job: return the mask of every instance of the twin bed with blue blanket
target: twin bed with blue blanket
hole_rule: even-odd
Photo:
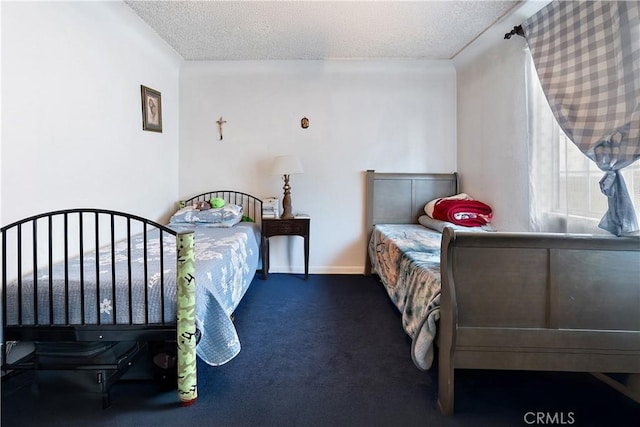
[[[588,372],[635,400],[640,401],[640,389],[633,385],[640,372],[640,238],[599,235],[461,231],[449,226],[440,232],[421,225],[419,220],[428,201],[459,194],[457,174],[377,173],[371,170],[366,173],[367,273],[376,273],[402,317],[402,326],[412,340],[411,355],[418,369],[429,369],[437,356],[438,382],[438,402],[443,413],[452,415],[454,406],[454,371],[460,369],[485,369]]]
[[[3,370],[26,369],[93,369],[107,406],[109,388],[133,363],[146,343],[179,342],[184,339],[197,339],[196,353],[207,364],[215,366],[228,362],[240,352],[240,341],[232,320],[232,314],[247,290],[258,268],[261,233],[262,201],[250,195],[231,191],[212,191],[186,200],[167,226],[131,214],[99,209],[73,209],[46,213],[21,220],[2,228],[3,340],[5,350],[17,342],[35,342],[35,351],[27,357],[9,361],[3,351]],[[184,283],[195,284],[195,307],[187,310],[186,315],[194,318],[196,336],[177,337],[181,297],[179,283]],[[226,214],[210,220],[197,215],[181,215],[197,202],[208,201],[214,198],[223,199],[237,220],[230,221]],[[180,271],[181,260],[196,262],[193,271]],[[194,246],[185,249],[183,236],[190,236]],[[222,209],[212,210],[205,217],[214,218]],[[99,353],[99,357],[80,357],[79,353],[94,356]]]

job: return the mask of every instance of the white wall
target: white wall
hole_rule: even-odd
[[[506,231],[527,230],[528,222],[527,122],[525,103],[525,88],[523,52],[518,39],[496,49],[478,62],[458,72],[458,170],[463,191],[493,207],[494,215],[493,225],[498,229]]]
[[[1,217],[3,225],[29,215],[55,209],[75,207],[100,207],[126,211],[154,219],[166,218],[178,193],[178,88],[180,57],[172,50],[122,2],[2,2],[2,128],[1,151]],[[140,84],[161,91],[164,129],[162,134],[142,131]]]
[[[451,61],[249,61],[245,62],[185,62],[180,74],[180,196],[185,197],[216,189],[235,189],[251,193],[259,197],[276,196],[282,199],[282,179],[268,174],[273,157],[282,154],[297,154],[302,162],[306,173],[291,176],[293,210],[311,215],[310,273],[362,273],[365,259],[364,205],[364,170],[371,169],[387,172],[453,172],[456,168],[456,132],[455,73]],[[271,271],[303,272],[302,240],[296,237],[272,238]],[[216,121],[222,116],[225,121],[223,141],[219,141]],[[301,129],[300,120],[304,115],[311,121],[308,129]]]
[[[508,41],[503,36],[543,7],[549,1],[528,1],[486,32],[454,59],[457,75],[457,124],[458,136],[457,145],[458,167],[462,190],[474,197],[492,206],[494,213],[493,225],[501,231],[528,231],[529,194],[528,155],[527,147],[528,141],[525,74],[526,41],[523,37],[514,36]]]
[[[0,218],[4,224],[37,212],[75,206],[109,207],[165,221],[177,198],[216,188],[239,189],[260,196],[282,196],[282,181],[268,174],[271,159],[277,154],[298,153],[305,167],[305,174],[291,177],[294,210],[312,215],[311,272],[356,273],[362,272],[365,258],[364,207],[364,171],[450,172],[456,169],[455,73],[450,61],[329,61],[185,63],[122,2],[2,2],[2,121]],[[162,92],[164,133],[160,134],[141,131],[140,83]],[[302,242],[295,238],[275,238],[272,247],[272,271],[302,271]],[[219,141],[215,121],[222,115],[227,122],[223,142]],[[311,126],[303,131],[299,121],[304,115],[310,119]]]

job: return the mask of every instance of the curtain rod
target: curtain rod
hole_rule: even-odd
[[[504,35],[504,39],[510,39],[512,35],[518,35],[524,37],[524,33],[523,29],[521,25],[517,25],[519,26],[514,26],[512,31],[509,32]]]

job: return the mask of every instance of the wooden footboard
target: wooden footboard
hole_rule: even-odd
[[[640,238],[603,236],[530,233],[480,233],[458,232],[446,228],[442,241],[441,256],[442,287],[439,330],[439,405],[443,413],[452,415],[454,407],[454,369],[498,369],[640,373]]]

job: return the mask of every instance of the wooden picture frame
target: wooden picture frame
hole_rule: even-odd
[[[162,119],[161,96],[160,92],[145,86],[141,84],[142,118],[143,116],[143,130],[157,132],[162,132]]]

